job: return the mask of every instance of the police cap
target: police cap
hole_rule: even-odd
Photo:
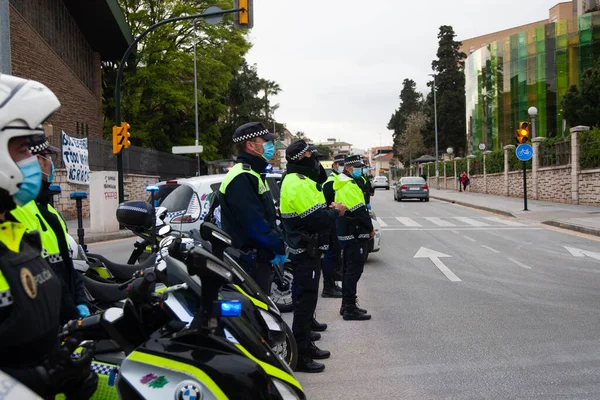
[[[286,149],[286,158],[289,162],[293,162],[299,159],[303,155],[307,152],[310,151],[309,146],[304,140],[300,139],[290,144]]]
[[[346,156],[347,155],[339,154],[334,157],[334,161],[333,162],[339,165],[344,165],[345,160]]]
[[[364,166],[363,158],[359,155],[348,155],[345,159],[345,165],[348,165],[354,167],[360,167]]]
[[[46,152],[54,153],[58,153],[61,151],[56,147],[50,145],[45,134],[41,135],[30,136],[30,140],[29,147],[31,153],[35,155],[36,154],[40,154]]]
[[[232,138],[234,143],[239,143],[243,142],[259,137],[267,141],[272,141],[276,139],[276,135],[268,131],[264,125],[260,122],[249,122],[238,127],[235,131]]]

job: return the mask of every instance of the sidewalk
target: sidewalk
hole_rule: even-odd
[[[119,231],[102,233],[95,233],[91,232],[90,223],[90,219],[88,218],[83,219],[84,237],[84,242],[87,244],[106,241],[125,238],[132,237],[135,235],[129,230],[124,229]],[[77,232],[78,226],[78,222],[76,219],[66,221],[68,232],[75,240],[75,241],[79,243]]]
[[[478,193],[464,192],[459,192],[452,190],[442,190],[430,189],[430,198],[446,201],[511,217],[517,217],[536,221],[545,224],[593,235],[600,236],[600,207],[566,204],[532,200],[528,199],[528,211],[523,211],[524,202],[522,198],[505,197]]]

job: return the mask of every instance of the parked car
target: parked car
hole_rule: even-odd
[[[389,182],[387,176],[376,176],[378,177],[374,177],[371,183],[373,189],[381,188],[385,188],[387,190],[391,189],[390,188]]]
[[[404,199],[417,199],[428,202],[429,200],[429,189],[427,184],[424,178],[420,177],[402,177],[396,186],[394,199],[398,201],[402,201]]]

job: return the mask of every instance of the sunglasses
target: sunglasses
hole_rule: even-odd
[[[55,164],[58,158],[58,154],[57,153],[53,153],[47,152],[46,153],[42,153],[38,154],[37,155],[47,160],[51,160]]]

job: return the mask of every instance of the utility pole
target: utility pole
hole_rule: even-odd
[[[430,74],[434,79],[433,89],[434,99],[434,114],[435,136],[435,154],[436,162],[435,160],[436,180],[436,189],[438,190],[440,189],[439,178],[439,161],[438,138],[437,112],[436,88],[436,74]]]
[[[193,31],[194,37],[193,54],[194,60],[193,64],[194,68],[194,92],[195,114],[195,146],[199,146],[199,128],[198,105],[198,99],[197,76],[197,56],[196,52],[197,42],[196,25],[196,21],[194,18],[193,23]],[[197,169],[197,176],[201,176],[200,167],[200,154],[196,153]]]

